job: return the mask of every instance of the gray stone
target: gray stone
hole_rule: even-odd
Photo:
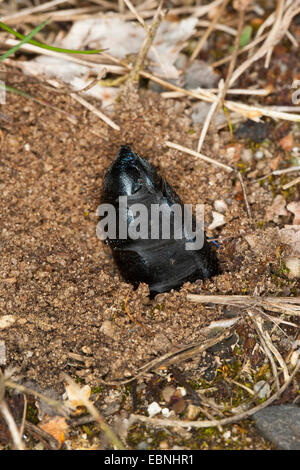
[[[210,109],[211,105],[211,103],[201,102],[194,104],[192,108],[192,112],[191,116],[192,120],[195,124],[203,124]],[[221,110],[216,116],[214,122],[217,127],[224,124],[227,120],[225,114],[223,110]]]
[[[140,442],[139,442],[137,446],[138,450],[148,450],[148,448],[149,448],[147,443],[143,441],[142,441]]]
[[[184,89],[195,89],[199,87],[202,88],[216,88],[219,80],[219,76],[217,75],[212,67],[203,61],[199,60],[195,60],[186,70],[184,76]]]
[[[270,406],[258,412],[254,415],[254,419],[256,427],[263,437],[270,441],[275,445],[277,449],[288,450],[300,450],[300,408],[295,405],[282,405],[278,406]]]

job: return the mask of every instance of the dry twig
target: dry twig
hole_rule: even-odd
[[[300,177],[297,177],[297,178],[288,183],[283,186],[282,187],[283,191],[284,190],[288,189],[295,185],[300,183]]]
[[[22,439],[20,431],[17,426],[9,408],[4,398],[5,394],[6,377],[4,373],[0,378],[0,413],[3,417],[6,423],[12,438],[14,446],[17,450],[24,450],[25,448]]]
[[[282,13],[282,6],[283,2],[281,1],[277,4],[279,9],[280,7],[280,11],[277,16],[278,20],[279,21],[275,21],[271,30],[263,44],[260,47],[252,56],[241,64],[233,73],[230,82],[231,87],[241,75],[255,62],[263,57],[267,54],[267,65],[270,58],[270,52],[286,33],[289,27],[292,20],[300,11],[300,0],[296,0],[291,2],[287,2],[287,7],[284,13]],[[259,32],[262,33],[263,29]],[[257,35],[258,37],[259,31]]]
[[[142,67],[144,61],[154,40],[157,30],[162,20],[164,15],[162,12],[162,6],[163,0],[161,0],[154,17],[152,23],[149,28],[147,26],[146,30],[147,34],[145,39],[141,47],[136,61],[134,66],[130,72],[128,76],[127,83],[129,84],[138,81],[139,77]],[[127,0],[123,0],[130,4],[132,4]],[[141,20],[143,24],[145,28],[145,23]]]
[[[228,305],[246,307],[256,307],[258,306],[270,311],[285,313],[291,315],[300,315],[300,297],[263,297],[244,295],[246,296],[238,295],[211,295],[187,294],[187,300],[200,303],[213,303],[221,305]]]
[[[276,365],[270,350],[267,345],[264,336],[264,332],[262,328],[261,320],[259,317],[255,317],[252,313],[253,312],[247,311],[248,314],[254,324],[254,325],[259,337],[261,345],[264,351],[270,362],[277,390],[277,392],[280,388],[278,373]]]
[[[233,172],[235,170],[229,166],[217,161],[198,152],[196,152],[188,148],[174,143],[169,141],[166,141],[165,143],[167,147],[175,149],[184,153],[186,153],[194,156],[214,165],[222,168],[229,172]]]

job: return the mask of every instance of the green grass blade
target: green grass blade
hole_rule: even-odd
[[[83,50],[65,49],[47,45],[34,40],[29,40],[25,42],[27,42],[38,47],[49,50],[53,51],[66,53],[73,54],[94,54],[99,53],[103,51],[103,49],[95,50]],[[8,26],[1,22],[0,23],[0,27],[6,31],[12,34],[16,37],[20,39],[25,39],[25,37],[21,34],[14,30]]]
[[[5,59],[13,54],[25,43],[30,42],[31,38],[45,26],[49,21],[50,20],[46,20],[43,22],[35,28],[26,36],[24,37],[23,35],[23,39],[15,46],[10,49],[0,57],[0,62],[1,62]]]
[[[240,49],[244,47],[250,42],[252,34],[253,29],[251,25],[246,25],[241,34],[239,46]]]

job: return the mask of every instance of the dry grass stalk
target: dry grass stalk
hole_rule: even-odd
[[[132,13],[142,25],[147,30],[148,29],[143,19],[139,14],[135,7],[133,5],[130,0],[121,0],[123,5],[122,12],[120,8],[120,13],[124,13],[124,2],[126,5]]]
[[[25,450],[25,447],[20,436],[20,432],[16,424],[7,404],[5,400],[1,398],[0,405],[0,412],[2,415],[8,427],[13,441],[14,447],[18,450]]]
[[[162,11],[163,0],[162,0],[159,5],[156,12],[152,23],[148,29],[142,19],[141,20],[143,25],[146,30],[146,37],[141,46],[136,62],[133,67],[128,76],[127,83],[128,84],[138,81],[141,69],[145,59],[154,40],[156,33],[161,22],[163,18],[164,14]],[[123,0],[130,4],[131,6],[131,2],[129,0]]]
[[[280,170],[275,170],[270,173],[252,181],[254,183],[273,175],[276,176],[289,173],[296,172],[300,171],[300,166],[295,166]]]
[[[214,165],[222,168],[229,172],[231,172],[235,170],[229,166],[217,161],[198,152],[196,152],[188,148],[174,143],[169,141],[166,141],[165,143],[167,147],[175,149],[184,153],[186,153],[194,156]]]
[[[219,92],[211,106],[208,113],[207,114],[203,124],[201,133],[199,139],[197,148],[197,152],[200,153],[205,137],[210,125],[211,121],[215,115],[218,107],[219,107],[220,101],[222,100],[224,91],[224,82],[222,78],[219,82]]]
[[[277,368],[271,352],[267,344],[266,343],[264,336],[264,331],[263,331],[261,318],[258,317],[253,315],[252,312],[249,311],[247,312],[253,323],[258,334],[262,348],[264,351],[270,362],[277,390],[277,392],[280,388],[280,386]]]
[[[231,379],[228,377],[224,377],[224,380],[235,385],[236,385],[246,391],[253,397],[255,394],[255,392],[253,390],[246,386],[240,383],[235,380]]]
[[[241,64],[233,73],[230,82],[231,87],[235,82],[252,64],[266,55],[267,55],[267,64],[269,60],[271,52],[275,46],[281,39],[285,35],[289,28],[290,24],[293,19],[300,11],[300,0],[296,0],[292,2],[286,2],[286,3],[282,0],[278,4],[278,9],[280,8],[277,18],[276,22],[275,20],[272,28],[263,44],[260,47],[252,56]],[[282,10],[285,6],[286,8],[284,13],[282,13]]]
[[[178,15],[191,13],[194,16],[199,17],[197,18],[204,16],[210,12],[208,11],[213,11],[222,4],[223,0],[215,0],[213,1],[208,3],[207,5],[190,7],[181,7],[170,9],[169,14],[172,15]]]
[[[27,16],[28,16],[34,13],[42,11],[48,11],[57,6],[60,4],[65,3],[65,0],[53,0],[43,4],[35,5],[37,6],[27,8],[17,12],[11,15],[7,15],[1,18],[1,21],[5,23],[11,23],[12,20],[16,20],[20,21],[21,17],[23,21]]]
[[[289,30],[287,30],[286,35],[294,47],[297,48],[299,47],[299,45],[295,37],[291,34]]]
[[[227,91],[230,86],[230,82],[235,66],[238,54],[240,40],[244,23],[245,11],[242,7],[239,12],[238,29],[237,35],[236,35],[234,43],[234,48],[232,56],[230,62],[225,82],[221,93],[218,100],[213,117],[217,115],[217,114],[224,102],[224,99],[227,93]]]
[[[91,0],[91,2],[101,6],[105,9],[108,10],[113,10],[118,11],[119,8],[118,5],[115,4],[110,1],[102,0]]]
[[[268,107],[260,107],[249,105],[243,103],[235,102],[229,100],[225,100],[224,104],[226,108],[239,114],[243,116],[244,118],[258,120],[263,116],[267,116],[275,119],[279,119],[291,121],[300,122],[300,116],[296,114],[290,113],[286,113],[279,111],[274,110]],[[202,88],[200,92],[195,92],[191,90],[185,90],[185,89],[172,84],[145,71],[141,71],[140,74],[142,77],[147,78],[165,87],[165,88],[181,92],[183,95],[192,97],[204,101],[210,102],[214,102],[216,98],[214,94],[205,92]]]
[[[27,398],[25,394],[23,394],[24,404],[22,419],[22,420],[20,428],[20,438],[21,440],[24,432],[25,422],[26,421],[27,405],[28,403]]]
[[[204,34],[200,39],[190,58],[189,63],[192,63],[200,53],[202,49],[203,46],[211,33],[214,29],[217,23],[224,11],[226,7],[229,2],[229,0],[223,0],[223,2],[221,6],[217,11],[217,12],[209,26]]]
[[[234,102],[230,101],[225,101],[225,106],[229,109],[238,113],[248,119],[252,119],[258,121],[262,116],[266,116],[275,119],[280,119],[289,121],[300,122],[300,114],[286,113],[281,111],[277,111],[269,107],[262,107],[247,105],[243,103]]]
[[[8,406],[5,400],[5,389],[7,376],[8,375],[4,374],[0,376],[0,413],[5,421],[9,430],[15,449],[20,450],[24,450],[25,448],[24,444],[22,440],[22,435],[16,424],[14,419]]]
[[[241,95],[268,96],[271,92],[267,89],[229,89],[226,94]],[[173,91],[175,92],[163,92],[162,91],[161,96],[165,98],[179,98],[184,96],[183,92],[179,92]],[[216,93],[220,90],[215,88],[211,88],[203,89],[200,88],[196,89],[192,89],[192,91],[196,93],[200,91],[200,92],[204,92],[205,91],[208,93]]]
[[[290,376],[289,375],[288,369],[286,364],[283,358],[277,349],[274,345],[268,332],[269,331],[264,330],[264,338],[269,349],[273,354],[277,360],[282,369],[285,381],[288,381]]]
[[[283,186],[282,187],[283,191],[284,190],[288,189],[295,185],[300,183],[300,177],[297,177],[297,178],[288,183]]]
[[[239,55],[250,50],[265,39],[267,36],[267,34],[264,35],[258,38],[257,37],[252,41],[241,49],[239,49],[238,54]],[[210,65],[214,68],[218,67],[230,61],[232,57],[232,54],[230,54],[230,55],[224,58],[214,62]]]
[[[187,296],[187,300],[199,303],[213,303],[221,305],[227,305],[247,307],[255,307],[257,306],[262,307],[268,310],[285,313],[287,311],[293,314],[300,314],[300,297],[262,297],[246,295],[211,295],[189,294]]]
[[[24,24],[24,22],[29,23],[37,24],[42,22],[50,18],[52,22],[53,21],[58,22],[75,21],[83,19],[87,19],[93,16],[93,18],[98,17],[103,17],[103,13],[97,14],[99,11],[99,7],[93,6],[88,7],[74,8],[62,10],[52,11],[46,13],[42,13],[33,15],[28,15],[25,17],[9,18],[4,22],[9,25],[15,25]]]
[[[217,30],[224,32],[232,36],[236,36],[237,33],[235,29],[229,26],[223,24],[217,23],[216,22],[214,29]],[[199,26],[205,28],[209,28],[211,22],[206,20],[199,20],[197,24]]]
[[[25,44],[20,48],[24,51],[27,52],[40,54],[61,59],[91,68],[97,73],[101,73],[104,67],[109,72],[117,74],[123,74],[127,72],[127,68],[109,64],[100,63],[96,61],[95,55],[93,59],[85,57],[85,58],[76,57],[75,55],[70,55],[50,50],[42,49],[34,45],[29,44]],[[22,62],[18,61],[14,61],[9,58],[4,61],[5,64],[10,64],[15,66],[22,70],[26,70]],[[20,42],[18,40],[10,39],[6,39],[4,45],[5,46],[13,47]]]
[[[268,40],[271,42],[272,40],[276,35],[276,33],[280,27],[282,20],[283,13],[285,4],[285,0],[278,0],[277,5],[275,13],[275,19],[273,27],[271,31],[270,32]],[[274,46],[271,46],[267,52],[266,55],[265,64],[265,68],[268,68],[269,66]]]
[[[96,115],[108,125],[114,129],[118,131],[120,130],[120,127],[93,105],[83,98],[74,93],[71,93],[72,98],[79,102],[81,104]]]

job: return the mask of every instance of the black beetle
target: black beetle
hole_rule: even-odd
[[[166,239],[162,237],[162,231],[160,225],[158,238],[151,238],[151,228],[153,224],[151,209],[155,204],[170,207],[176,204],[183,208],[183,204],[179,197],[169,184],[163,178],[159,176],[155,169],[148,161],[132,151],[129,146],[125,145],[120,147],[117,157],[108,170],[104,178],[101,204],[111,204],[116,212],[116,231],[114,236],[108,233],[105,241],[112,250],[113,256],[125,280],[137,287],[141,281],[149,285],[151,298],[158,293],[170,291],[172,289],[178,289],[187,281],[193,282],[199,279],[205,280],[219,273],[218,261],[211,245],[203,232],[203,246],[199,249],[186,249],[186,242],[194,242],[181,227],[182,238],[175,237],[174,225],[175,217],[171,211],[170,220],[170,237]],[[120,223],[125,224],[126,234],[129,226],[135,219],[133,212],[133,204],[143,204],[147,211],[146,230],[147,238],[133,239],[119,235]],[[121,209],[119,196],[126,196],[126,208]],[[192,216],[192,228],[195,229],[195,218]],[[160,215],[160,223],[165,215]],[[184,218],[179,222],[183,224]]]

